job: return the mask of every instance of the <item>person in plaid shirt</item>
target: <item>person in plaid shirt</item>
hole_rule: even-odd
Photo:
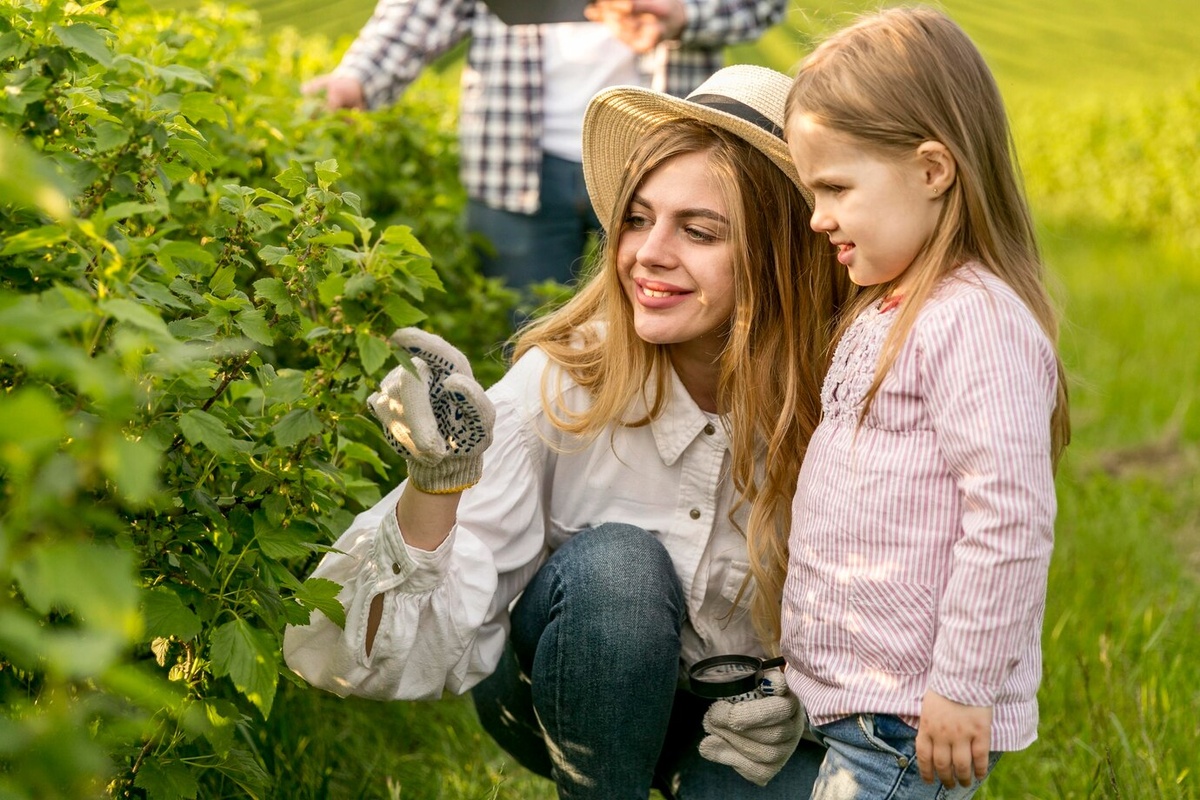
[[[306,83],[305,93],[323,92],[328,108],[376,108],[394,101],[426,65],[467,37],[471,39],[462,78],[459,132],[462,181],[469,196],[467,228],[492,244],[480,250],[483,271],[519,287],[549,279],[567,283],[590,235],[600,227],[587,196],[581,167],[580,140],[584,107],[595,92],[611,85],[639,85],[683,97],[721,67],[723,46],[756,38],[783,18],[787,0],[600,0],[588,8],[590,22],[507,26],[479,0],[381,0],[334,72]]]

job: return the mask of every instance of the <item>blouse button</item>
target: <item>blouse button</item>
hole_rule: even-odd
[[[697,508],[692,508],[689,513],[690,517],[694,520],[699,519],[701,515],[701,511]]]
[[[392,570],[393,574],[400,574],[401,570],[399,563],[392,563]]]
[[[711,423],[707,423],[703,429],[703,432],[708,435],[713,435],[715,432],[715,426]]]

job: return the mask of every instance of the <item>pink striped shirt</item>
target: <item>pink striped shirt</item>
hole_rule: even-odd
[[[782,648],[789,662],[788,681],[817,725],[856,713],[894,713],[916,726],[927,688],[963,704],[994,707],[991,749],[1004,751],[1025,748],[1037,737],[1036,694],[1041,676],[1040,639],[1056,506],[1050,451],[1050,419],[1057,391],[1056,350],[1021,300],[1004,282],[975,264],[948,277],[920,312],[861,427],[857,420],[896,309],[873,307],[856,319],[838,345],[822,391],[823,417],[809,445],[794,498],[789,570],[784,590]]]

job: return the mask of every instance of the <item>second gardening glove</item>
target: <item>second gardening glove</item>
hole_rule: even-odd
[[[410,353],[413,369],[397,366],[383,380],[379,390],[368,397],[368,405],[381,424],[387,441],[406,460],[410,482],[425,493],[442,494],[461,491],[477,483],[481,476],[483,451],[491,444],[495,415],[494,406],[474,377],[469,362],[461,352],[441,338],[415,328],[402,328],[393,333],[390,342]]]
[[[711,761],[732,766],[744,779],[764,787],[783,767],[792,756],[806,727],[806,716],[798,699],[787,690],[782,670],[772,669],[763,674],[778,694],[734,702],[719,700],[712,703],[704,717],[703,726],[707,734],[699,745],[699,754]]]

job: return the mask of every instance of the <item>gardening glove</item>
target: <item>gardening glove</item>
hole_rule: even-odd
[[[783,768],[794,752],[806,727],[807,719],[798,699],[786,689],[782,669],[768,669],[764,674],[764,682],[769,680],[775,695],[734,702],[719,700],[713,703],[704,716],[703,727],[708,734],[700,742],[699,753],[710,761],[732,766],[744,779],[763,787]]]
[[[395,368],[383,379],[379,390],[367,398],[368,405],[381,424],[387,441],[406,461],[410,481],[421,491],[434,494],[447,494],[461,491],[477,483],[482,473],[482,454],[491,443],[495,416],[494,407],[481,386],[474,379],[469,362],[461,352],[439,337],[414,328],[396,330],[389,340],[411,356],[412,370],[402,365]]]

